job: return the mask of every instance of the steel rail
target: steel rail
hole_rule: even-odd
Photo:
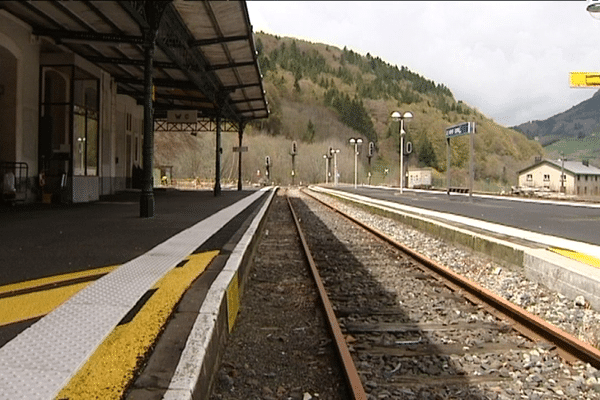
[[[600,350],[580,340],[556,326],[548,322],[460,275],[431,259],[419,253],[384,233],[362,222],[307,192],[302,190],[304,194],[312,198],[343,216],[417,260],[426,267],[452,283],[455,287],[469,295],[468,297],[479,302],[500,313],[503,317],[512,321],[515,329],[525,336],[535,341],[542,339],[542,338],[556,346],[561,355],[567,360],[577,359],[588,363],[596,368],[600,368]]]
[[[303,247],[306,258],[310,266],[311,271],[318,290],[322,305],[326,315],[329,327],[335,342],[340,359],[343,365],[349,387],[352,394],[352,398],[356,400],[367,400],[367,396],[350,353],[333,309],[311,253],[294,209],[288,196],[286,196],[287,202],[293,216],[294,222]]]

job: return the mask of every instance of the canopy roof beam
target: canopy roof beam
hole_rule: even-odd
[[[228,43],[238,41],[246,41],[251,38],[247,35],[239,35],[241,36],[236,36],[219,38],[209,39],[197,40],[193,40],[189,43],[191,47],[199,47],[212,45],[224,43]]]
[[[45,36],[50,37],[58,43],[64,43],[68,42],[83,43],[93,42],[104,43],[112,43],[116,44],[125,43],[139,45],[144,45],[144,38],[141,36],[132,36],[107,33],[101,33],[82,31],[74,31],[58,29],[42,29],[38,28],[33,30],[33,34],[39,36]]]

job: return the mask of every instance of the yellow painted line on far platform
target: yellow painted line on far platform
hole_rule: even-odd
[[[600,259],[589,255],[569,250],[565,249],[557,248],[549,248],[549,250],[561,255],[586,264],[600,269]]]
[[[212,251],[204,253],[191,255],[188,262],[180,268],[174,268],[155,285],[156,291],[147,302],[130,322],[116,327],[84,365],[58,395],[57,399],[86,399],[91,398],[98,399],[121,398],[140,365],[161,331],[178,302],[193,281],[202,273],[219,251]]]

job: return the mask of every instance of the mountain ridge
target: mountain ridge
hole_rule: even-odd
[[[299,148],[296,160],[296,179],[305,182],[323,181],[323,154],[331,146],[341,149],[338,159],[343,182],[352,178],[354,155],[347,140],[352,137],[362,137],[365,143],[357,158],[362,178],[366,176],[370,161],[378,168],[373,170],[373,183],[398,185],[399,167],[399,126],[390,117],[393,111],[411,111],[415,117],[405,123],[406,141],[412,142],[414,151],[408,156],[406,165],[410,167],[432,167],[440,175],[446,172],[446,150],[445,128],[463,122],[477,122],[477,132],[475,139],[475,180],[496,188],[508,188],[516,182],[516,172],[542,154],[541,145],[516,131],[499,125],[473,107],[455,98],[450,89],[442,83],[437,83],[403,66],[392,65],[369,53],[362,55],[348,49],[322,43],[314,43],[299,39],[256,32],[255,41],[265,89],[271,112],[268,119],[250,122],[245,129],[245,140],[250,149],[244,157],[243,180],[253,180],[259,175],[266,154],[283,167],[273,170],[272,179],[282,183],[291,183],[291,174],[288,167],[290,141],[297,141]],[[467,136],[451,139],[451,177],[459,186],[467,182],[469,160],[469,141]],[[174,174],[196,175],[206,170],[190,159],[194,155],[183,156],[192,147],[188,142],[180,152],[185,161],[165,159],[160,163],[174,166]],[[376,151],[372,160],[366,158],[366,143],[374,142]],[[166,140],[160,139],[160,146],[176,146]],[[159,153],[177,155],[177,151]]]
[[[524,134],[530,139],[537,139],[544,146],[548,146],[557,141],[572,138],[582,139],[591,134],[600,132],[600,90],[595,92],[592,97],[577,104],[566,110],[544,120],[534,120],[511,127],[516,130]]]

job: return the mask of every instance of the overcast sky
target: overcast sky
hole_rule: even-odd
[[[381,2],[371,1],[261,1],[249,0],[247,4],[251,23],[255,32],[260,31],[348,48],[364,55],[368,53],[393,65],[404,66],[428,79],[447,85],[457,100],[462,100],[502,125],[511,126],[531,120],[542,120],[563,111],[592,96],[595,92],[594,88],[577,89],[569,87],[569,71],[600,71],[600,20],[593,19],[585,9],[587,1],[442,1],[385,1]]]

